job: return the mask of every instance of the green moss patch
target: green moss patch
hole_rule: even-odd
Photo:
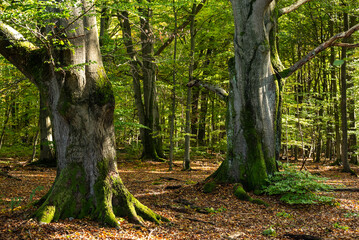
[[[234,187],[234,194],[238,199],[246,201],[251,201],[252,199],[244,189],[242,185],[240,184],[236,184]]]
[[[203,192],[206,193],[210,193],[214,191],[216,187],[216,185],[214,181],[213,181],[206,183],[203,187]]]

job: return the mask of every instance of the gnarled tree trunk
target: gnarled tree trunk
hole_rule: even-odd
[[[54,30],[59,29],[62,34],[66,33],[66,46],[59,50],[48,49],[46,54],[42,51],[24,44],[20,45],[9,39],[20,38],[18,34],[11,28],[0,23],[0,53],[16,66],[33,81],[48,91],[49,103],[52,114],[53,126],[58,164],[57,169],[57,176],[51,189],[43,199],[42,204],[35,214],[39,221],[45,223],[62,218],[70,217],[79,218],[88,216],[113,226],[118,226],[117,216],[127,217],[134,222],[140,223],[145,219],[158,222],[161,218],[134,198],[125,187],[119,176],[115,159],[115,141],[113,121],[114,108],[115,104],[111,85],[107,78],[102,64],[96,23],[93,6],[90,1],[80,0],[72,10],[72,18],[67,20],[61,19],[57,21],[58,25]],[[50,62],[60,62],[60,65],[55,65]]]

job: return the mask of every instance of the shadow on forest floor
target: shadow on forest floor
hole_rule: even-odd
[[[40,225],[34,220],[30,218],[33,208],[25,208],[31,199],[36,200],[48,191],[56,175],[55,168],[46,169],[34,166],[23,166],[27,159],[9,158],[0,158],[0,170],[8,175],[0,175],[0,239],[192,239],[287,239],[284,234],[303,234],[320,237],[322,239],[359,239],[359,192],[332,192],[327,194],[335,197],[337,202],[333,205],[290,205],[281,203],[278,197],[268,196],[255,196],[268,203],[268,207],[238,200],[232,193],[233,185],[219,185],[210,195],[202,192],[203,182],[219,165],[216,159],[208,159],[196,158],[192,163],[193,171],[181,171],[182,162],[176,160],[174,170],[169,172],[167,163],[152,162],[130,161],[119,159],[118,164],[121,176],[128,189],[143,203],[160,214],[170,219],[171,223],[156,225],[148,222],[142,227],[130,224],[124,219],[119,230],[106,227],[87,219],[67,219],[44,225]],[[309,171],[328,178],[328,184],[343,185],[349,188],[359,188],[359,178],[340,172],[342,168],[318,164],[308,161],[306,165]],[[270,237],[262,235],[263,231],[270,228],[276,230],[276,236]],[[352,168],[359,174],[359,167]]]

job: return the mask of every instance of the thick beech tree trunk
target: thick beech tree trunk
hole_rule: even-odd
[[[52,114],[53,126],[58,164],[57,169],[57,176],[51,189],[42,200],[42,204],[35,214],[39,221],[47,223],[61,218],[72,217],[78,218],[89,216],[112,226],[118,226],[117,216],[123,216],[134,222],[140,223],[145,219],[157,222],[162,218],[143,205],[130,194],[122,182],[119,176],[115,159],[115,141],[113,121],[113,116],[115,103],[111,85],[107,78],[102,64],[94,9],[90,10],[93,6],[91,2],[83,0],[76,3],[77,7],[72,7],[72,18],[67,20],[59,19],[57,29],[66,33],[72,48],[64,47],[60,50],[47,49],[47,55],[43,50],[37,51],[35,47],[7,39],[20,39],[19,35],[11,28],[0,23],[0,53],[21,70],[28,77],[33,81],[40,78],[42,87],[48,90],[49,103]],[[48,52],[52,52],[53,62],[61,62],[56,71]],[[88,11],[91,15],[81,15]]]
[[[278,100],[277,85],[271,61],[269,34],[272,29],[271,12],[275,6],[275,1],[267,0],[231,0],[232,4],[235,24],[235,36],[234,40],[235,52],[235,60],[229,64],[231,73],[227,118],[227,158],[213,175],[215,180],[228,182],[241,182],[247,190],[257,189],[266,183],[267,178],[277,170],[275,159],[276,107]]]

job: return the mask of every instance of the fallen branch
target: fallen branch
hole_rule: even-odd
[[[340,188],[336,189],[332,189],[331,191],[345,192],[345,191],[352,192],[359,192],[359,188]]]
[[[0,176],[2,176],[8,178],[13,179],[17,181],[23,181],[21,179],[16,177],[12,176],[5,172],[0,172]]]
[[[285,237],[287,237],[298,240],[321,240],[321,238],[319,237],[314,236],[310,235],[300,234],[284,234]]]

